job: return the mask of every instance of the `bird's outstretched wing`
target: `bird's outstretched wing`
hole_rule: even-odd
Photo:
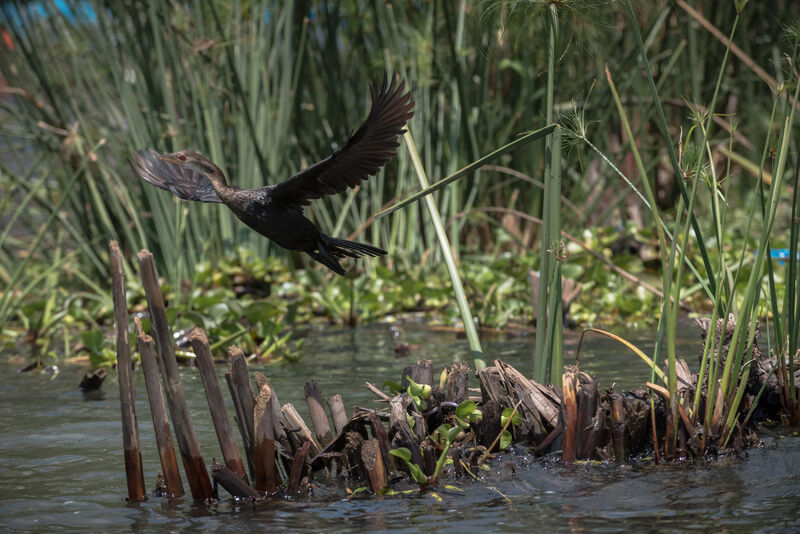
[[[385,74],[382,84],[371,84],[372,106],[367,118],[344,146],[325,159],[307,168],[272,188],[272,199],[285,205],[300,210],[312,200],[323,196],[342,192],[377,173],[381,167],[394,157],[399,143],[398,136],[404,133],[404,126],[413,115],[414,103],[409,92],[402,94],[406,83],[394,76],[390,82]]]
[[[131,167],[136,174],[146,181],[155,186],[170,191],[181,199],[213,203],[221,203],[210,181],[201,174],[181,166],[172,164],[158,159],[159,153],[153,150],[140,150],[133,154],[129,160]]]

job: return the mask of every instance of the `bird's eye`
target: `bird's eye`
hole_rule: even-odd
[[[186,160],[186,156],[184,155],[180,155],[179,158],[181,161],[185,161]]]

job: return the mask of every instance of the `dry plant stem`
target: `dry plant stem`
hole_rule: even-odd
[[[349,419],[347,415],[347,412],[340,394],[336,394],[329,399],[328,404],[331,415],[334,425],[334,429],[336,434],[340,433],[342,429],[347,423]]]
[[[239,498],[259,499],[262,497],[247,484],[243,481],[241,477],[229,469],[228,467],[218,463],[213,463],[211,469],[211,474],[216,484],[220,484],[227,491],[233,496]]]
[[[254,439],[255,489],[273,495],[277,490],[274,436],[271,405],[272,391],[264,376],[256,372],[256,379],[259,386],[259,393],[255,401],[254,416]]]
[[[394,458],[395,457],[389,454],[389,440],[385,429],[378,417],[374,412],[370,412],[367,417],[371,427],[372,438],[375,438],[378,442],[385,468],[386,473],[392,473],[395,469]]]
[[[171,435],[165,400],[162,392],[158,365],[152,337],[144,333],[139,318],[135,316],[134,320],[137,330],[137,339],[143,370],[158,452],[167,493],[171,497],[179,497],[184,495],[183,488]]]
[[[253,445],[254,430],[253,425],[254,401],[249,373],[243,352],[238,347],[230,346],[229,351],[230,368],[226,373],[226,378],[233,401],[237,417],[237,421],[245,451],[251,479],[255,480],[255,467]]]
[[[516,404],[506,422],[503,426],[495,439],[481,456],[478,462],[479,464],[483,463],[488,456],[499,441],[501,436],[508,428],[512,421],[514,414],[516,414],[520,405],[522,404],[522,399],[516,403]]]
[[[660,453],[658,435],[656,425],[655,410],[650,409],[651,428],[653,449],[654,451],[654,462],[657,464],[661,463],[661,457]]]
[[[365,382],[365,387],[368,389],[374,394],[381,400],[386,402],[390,402],[391,397],[387,395],[378,388],[369,382]]]
[[[231,471],[247,482],[243,462],[238,447],[235,441],[217,376],[216,369],[206,335],[201,329],[195,329],[190,338],[192,346],[196,356],[195,362],[202,380],[212,419],[225,464]]]
[[[410,375],[412,380],[419,384],[429,385],[433,386],[433,364],[432,360],[429,359],[425,360],[419,360],[412,365]]]
[[[322,449],[322,448],[312,434],[306,423],[299,414],[297,410],[290,402],[283,406],[282,410],[283,416],[289,429],[297,429],[296,434],[301,443],[306,441],[311,442],[311,449],[310,453],[314,458]]]
[[[129,335],[129,324],[125,291],[125,277],[121,253],[117,241],[110,241],[110,256],[114,313],[114,326],[116,342],[117,369],[119,378],[120,400],[124,457],[129,501],[145,501],[147,494],[144,481],[138,426],[135,410],[135,393],[133,383]]]
[[[287,491],[290,495],[296,493],[300,486],[305,469],[306,463],[311,443],[306,441],[297,452],[294,457],[289,477]]]
[[[388,486],[388,480],[379,444],[377,439],[369,439],[362,444],[361,451],[361,459],[363,467],[367,474],[372,489],[376,494],[383,488]]]
[[[577,373],[577,368],[574,366],[565,366],[565,372],[563,373],[562,382],[563,397],[562,404],[562,416],[565,421],[564,427],[565,429],[563,445],[562,458],[563,462],[568,464],[574,462],[575,458],[577,423],[577,409],[576,392],[578,384]]]
[[[149,251],[143,250],[139,253],[140,274],[146,295],[159,354],[160,365],[168,406],[175,429],[178,445],[193,498],[206,500],[213,498],[213,490],[193,427],[184,395],[164,305],[153,256]]]
[[[330,427],[322,402],[322,396],[316,381],[311,381],[305,382],[305,395],[311,419],[315,434],[321,446],[324,447],[331,441],[332,437]]]
[[[625,454],[624,433],[626,422],[623,399],[621,395],[617,394],[611,394],[611,409],[612,435],[613,447],[615,458],[615,463],[620,464],[624,463],[625,459]]]
[[[676,0],[677,5],[683,9],[703,27],[726,47],[730,47],[731,52],[741,60],[746,65],[774,91],[778,88],[778,82],[762,68],[748,55],[743,50],[733,43],[709,21],[700,13],[689,5],[683,0]]]
[[[458,404],[467,399],[468,393],[468,376],[469,368],[466,363],[460,362],[452,365],[447,375],[446,382],[446,399],[451,402]]]
[[[578,415],[577,414],[578,422],[577,424],[579,431],[577,435],[576,450],[578,459],[590,459],[591,455],[594,450],[595,432],[593,432],[593,422],[597,417],[597,404],[599,395],[597,381],[586,381],[581,383],[580,387],[577,393]]]

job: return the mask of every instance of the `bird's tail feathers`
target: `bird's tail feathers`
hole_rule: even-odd
[[[379,256],[387,254],[383,249],[362,243],[335,238],[322,234],[320,243],[317,251],[312,252],[308,252],[311,257],[317,261],[323,264],[338,274],[344,275],[345,272],[338,260],[343,257],[357,258],[363,256]]]
[[[385,250],[367,244],[330,237],[323,234],[323,241],[328,247],[336,258],[345,256],[355,258],[363,256],[370,256],[374,257],[388,254]]]

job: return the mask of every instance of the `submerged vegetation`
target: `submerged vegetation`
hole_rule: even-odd
[[[152,249],[167,282],[173,331],[202,325],[218,350],[235,341],[251,352],[292,359],[301,356],[290,327],[318,316],[350,325],[405,311],[425,311],[463,324],[478,367],[483,365],[476,321],[485,326],[537,325],[534,379],[558,385],[562,378],[562,284],[581,283],[581,292],[568,311],[578,326],[642,320],[657,329],[651,383],[661,376],[674,422],[683,417],[706,436],[731,436],[740,406],[762,392],[746,392],[760,320],[788,419],[800,423],[794,364],[800,345],[800,303],[797,121],[800,8],[796,2],[721,2],[703,14],[685,2],[484,1],[350,2],[113,3],[2,4],[0,207],[4,226],[0,235],[0,339],[15,351],[23,331],[39,354],[70,355],[82,344],[98,364],[112,355],[104,335],[111,321],[106,242],[117,239],[133,272],[135,250]],[[356,191],[318,201],[309,214],[327,232],[374,243],[389,251],[387,259],[369,263],[353,278],[333,279],[303,259],[274,248],[216,206],[184,204],[133,179],[125,159],[133,149],[197,149],[222,166],[236,185],[248,188],[273,182],[332,152],[331,139],[346,139],[367,109],[363,87],[381,71],[396,71],[409,81],[417,107],[395,161]],[[693,396],[681,390],[675,342],[681,310],[707,313],[710,327]],[[416,192],[423,201],[377,216]],[[141,288],[131,285],[133,311],[144,310]],[[712,341],[733,324],[727,352]],[[774,249],[787,250],[782,264],[771,260]],[[531,297],[530,272],[537,271],[536,299]]]

